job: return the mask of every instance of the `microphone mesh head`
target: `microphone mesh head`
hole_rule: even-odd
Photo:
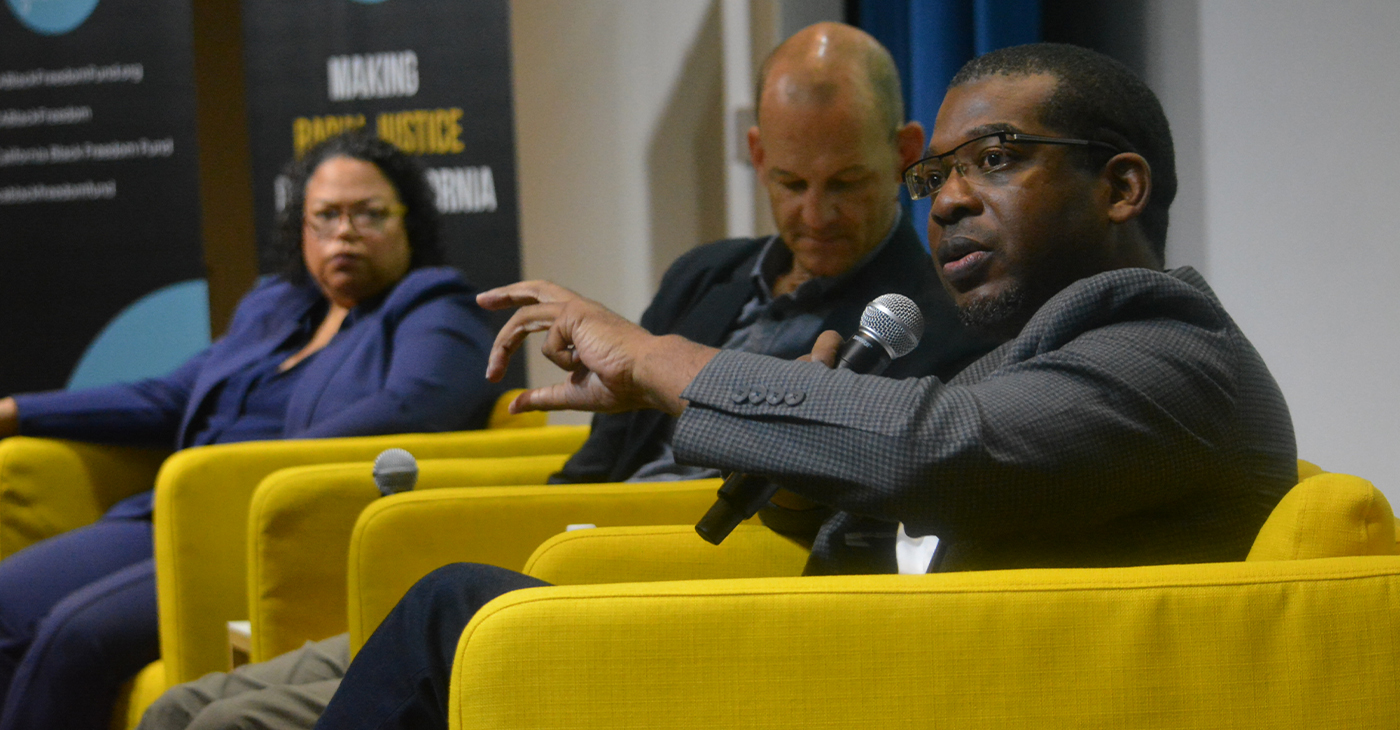
[[[924,320],[921,310],[911,299],[900,294],[890,293],[881,296],[872,301],[863,312],[860,323],[860,329],[867,331],[888,350],[892,358],[900,358],[915,349],[924,332]]]
[[[386,495],[410,490],[415,486],[418,474],[418,466],[412,454],[406,450],[399,448],[392,448],[381,452],[374,462],[373,477],[381,492]]]

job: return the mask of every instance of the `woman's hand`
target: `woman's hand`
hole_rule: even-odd
[[[0,439],[18,434],[19,428],[19,420],[17,407],[16,403],[12,397],[7,397],[0,400]]]
[[[717,351],[675,336],[657,337],[591,300],[547,281],[526,281],[480,293],[477,303],[489,310],[519,308],[497,335],[488,363],[487,378],[496,381],[503,377],[510,359],[531,332],[544,332],[543,355],[570,375],[566,382],[525,392],[512,403],[511,411],[573,409],[608,412],[653,408],[677,415],[685,406],[679,395]]]

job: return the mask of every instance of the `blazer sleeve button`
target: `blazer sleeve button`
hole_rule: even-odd
[[[805,393],[801,391],[788,392],[784,397],[784,402],[790,406],[796,406],[803,402],[805,398]]]

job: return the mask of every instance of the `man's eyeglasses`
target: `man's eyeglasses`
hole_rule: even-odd
[[[1026,158],[1025,154],[1015,148],[1017,144],[1049,144],[1099,147],[1117,153],[1122,151],[1106,142],[1090,140],[1050,137],[1010,132],[994,132],[967,141],[947,152],[922,158],[904,170],[904,180],[911,199],[919,199],[936,195],[955,170],[961,174],[967,182],[978,186],[1001,183],[1003,177],[1018,167]]]
[[[381,233],[387,228],[389,221],[406,213],[406,208],[401,205],[382,206],[374,205],[357,205],[347,209],[331,206],[309,212],[305,217],[305,224],[320,238],[331,238],[339,233],[342,220],[348,220],[352,228],[360,234],[371,233]]]

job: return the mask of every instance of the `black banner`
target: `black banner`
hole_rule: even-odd
[[[117,313],[145,295],[172,283],[204,276],[199,234],[190,8],[187,0],[7,0],[0,12],[0,354],[0,394],[62,387],[85,348]]]
[[[435,189],[447,258],[482,289],[518,280],[520,273],[508,14],[507,0],[297,0],[243,0],[244,38],[260,253],[264,271],[270,270],[269,250],[275,214],[286,195],[278,176],[285,162],[325,138],[350,128],[367,127],[421,160]],[[512,380],[523,383],[518,368]]]

